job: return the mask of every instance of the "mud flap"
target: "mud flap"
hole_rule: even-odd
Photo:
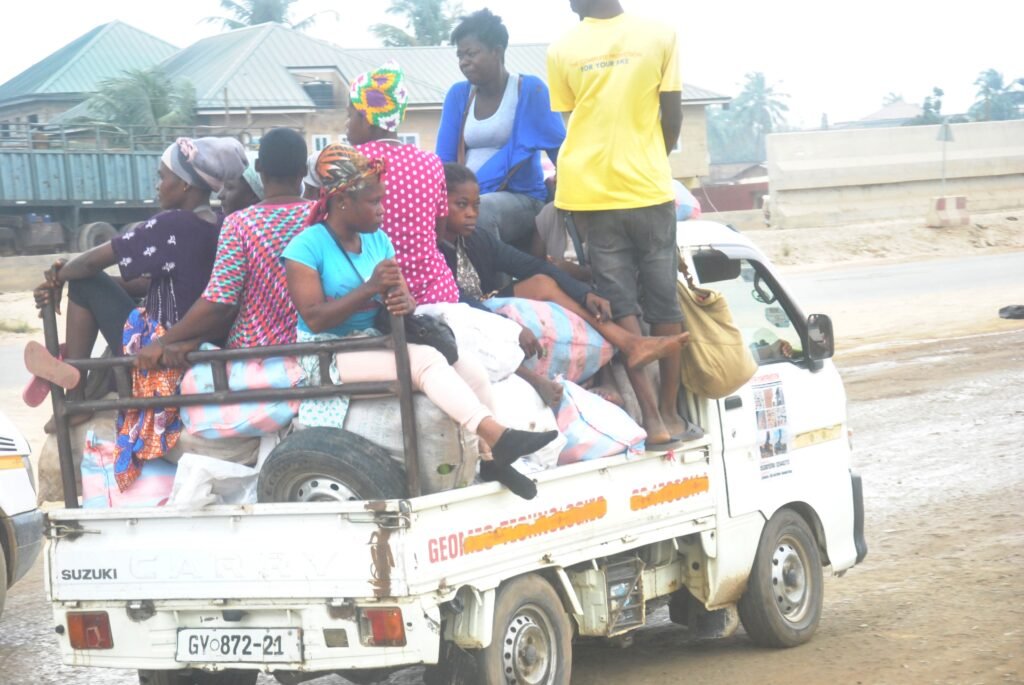
[[[866,556],[868,549],[864,534],[864,511],[862,485],[861,477],[852,471],[850,473],[851,477],[854,511],[854,538],[857,554],[856,559],[856,563],[860,563]]]

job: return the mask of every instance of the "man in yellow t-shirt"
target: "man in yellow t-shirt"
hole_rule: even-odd
[[[625,14],[618,0],[569,0],[582,22],[548,49],[548,79],[553,111],[571,112],[566,137],[559,154],[555,206],[571,213],[584,239],[598,292],[611,302],[613,317],[626,329],[640,334],[640,311],[656,335],[681,335],[683,316],[676,297],[677,259],[674,196],[668,155],[678,140],[682,120],[681,89],[675,32],[660,24]],[[688,424],[678,415],[677,400],[680,384],[680,355],[672,355],[660,361],[661,383],[657,398],[643,368],[628,372],[641,409],[649,446],[663,446],[684,435]]]

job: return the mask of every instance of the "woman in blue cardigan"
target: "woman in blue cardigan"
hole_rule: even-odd
[[[486,8],[466,16],[452,33],[451,40],[456,46],[460,69],[468,81],[454,84],[445,97],[435,151],[444,162],[458,162],[472,169],[479,180],[482,196],[478,225],[506,242],[527,248],[535,231],[535,217],[547,200],[548,192],[541,166],[541,151],[545,151],[554,163],[565,136],[565,126],[561,115],[552,112],[547,85],[537,76],[509,73],[505,66],[505,52],[508,45],[508,32],[501,19]]]

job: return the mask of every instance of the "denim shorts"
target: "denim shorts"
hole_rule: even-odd
[[[610,301],[614,319],[641,314],[649,324],[680,323],[684,318],[677,299],[678,250],[676,240],[676,223],[674,201],[659,205],[632,209],[572,212],[574,219],[585,240],[587,254],[598,293]]]

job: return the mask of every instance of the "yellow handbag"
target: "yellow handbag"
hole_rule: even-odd
[[[685,387],[698,395],[714,399],[726,397],[737,390],[756,373],[758,366],[734,322],[726,300],[720,292],[696,286],[684,259],[680,254],[680,268],[686,282],[677,282],[677,296],[685,318],[685,328],[690,334],[689,342],[682,348],[681,378]]]

